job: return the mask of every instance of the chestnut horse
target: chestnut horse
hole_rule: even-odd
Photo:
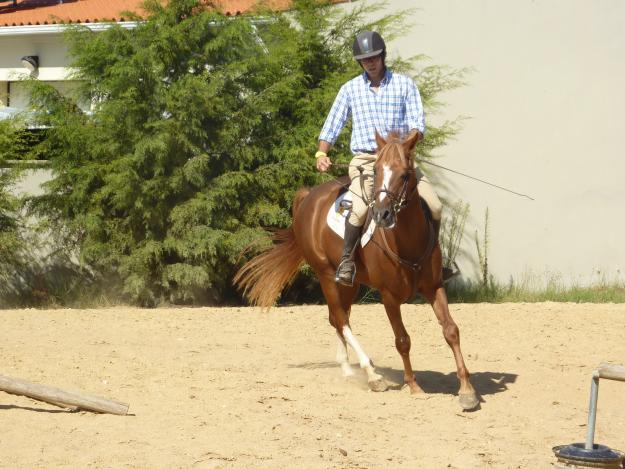
[[[354,285],[350,287],[335,283],[334,274],[342,252],[342,242],[326,223],[326,215],[339,194],[341,186],[333,180],[310,189],[302,189],[297,193],[293,205],[293,222],[290,228],[274,233],[274,246],[245,263],[236,275],[234,281],[251,303],[266,308],[273,306],[283,288],[292,281],[304,261],[312,267],[318,278],[329,309],[329,322],[335,328],[339,339],[337,358],[345,376],[354,374],[348,361],[347,344],[355,351],[362,369],[366,370],[370,389],[383,392],[388,387],[382,376],[377,374],[372,362],[350,329],[350,309],[362,283],[378,290],[394,333],[396,347],[403,361],[405,382],[413,393],[424,393],[415,378],[410,360],[411,341],[402,321],[400,305],[419,293],[430,303],[441,326],[444,337],[453,352],[460,384],[459,401],[464,410],[476,409],[479,402],[461,353],[458,328],[450,314],[442,279],[442,262],[441,251],[429,220],[423,210],[418,192],[414,159],[412,155],[418,136],[411,133],[404,141],[396,134],[390,134],[387,141],[376,133],[378,148],[374,171],[373,219],[377,226],[371,240],[364,248],[359,244],[355,257],[357,269]]]

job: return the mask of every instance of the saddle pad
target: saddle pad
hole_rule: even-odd
[[[345,221],[350,211],[342,208],[340,203],[343,201],[352,201],[352,194],[350,191],[346,191],[339,195],[339,196],[331,206],[327,215],[327,224],[335,233],[343,239],[344,237],[345,225]],[[366,229],[363,232],[360,242],[363,247],[368,243],[372,236],[375,228],[375,224],[372,219]]]

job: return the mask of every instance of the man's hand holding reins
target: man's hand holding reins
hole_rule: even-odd
[[[325,172],[331,167],[332,163],[327,154],[330,149],[331,145],[330,143],[320,139],[318,150],[315,155],[316,161],[316,166],[317,170],[321,172]]]
[[[321,172],[325,172],[329,169],[332,164],[331,160],[326,156],[321,156],[317,158],[316,159],[316,166],[317,170]]]

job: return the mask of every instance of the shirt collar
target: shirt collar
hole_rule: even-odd
[[[386,67],[385,73],[380,83],[380,86],[385,86],[388,84],[392,77],[392,72],[387,68]],[[365,83],[369,86],[370,86],[371,82],[366,72],[363,71],[362,76]]]

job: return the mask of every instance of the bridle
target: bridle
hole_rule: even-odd
[[[374,192],[372,200],[369,205],[372,209],[375,205],[375,201],[380,194],[385,193],[391,201],[391,206],[393,214],[397,214],[405,207],[415,194],[417,190],[417,185],[415,182],[414,188],[408,193],[409,174],[405,174],[403,177],[403,183],[401,189],[398,193],[383,188]],[[415,169],[409,169],[405,172],[415,172]],[[374,179],[375,177],[375,170],[374,172]]]
[[[368,205],[373,209],[378,196],[384,192],[391,201],[390,205],[393,216],[397,216],[400,211],[407,206],[417,192],[417,182],[415,179],[413,189],[409,191],[408,186],[410,179],[410,173],[416,173],[416,168],[406,168],[402,177],[403,181],[401,188],[398,192],[393,191],[383,188],[374,191],[373,199]],[[428,236],[428,241],[424,251],[416,261],[412,261],[401,257],[392,250],[388,243],[384,229],[380,230],[382,240],[385,246],[382,246],[372,238],[371,240],[391,258],[401,265],[410,269],[416,273],[420,271],[424,262],[431,253],[435,244],[435,238],[431,222],[427,220]],[[416,287],[417,275],[413,278]],[[374,167],[374,187],[376,173]],[[405,158],[401,149],[401,158]]]
[[[385,188],[382,188],[375,191],[371,200],[368,205],[373,209],[377,199],[380,194],[385,193],[386,195],[391,201],[390,205],[394,216],[402,210],[407,205],[417,192],[417,185],[416,180],[413,188],[409,193],[408,186],[410,178],[410,173],[416,173],[416,168],[405,168],[403,176],[402,174],[403,183],[399,192],[391,191]],[[400,158],[404,159],[403,149],[400,148]],[[375,183],[376,171],[374,166],[374,187]],[[386,150],[386,149],[381,152],[380,157]]]

